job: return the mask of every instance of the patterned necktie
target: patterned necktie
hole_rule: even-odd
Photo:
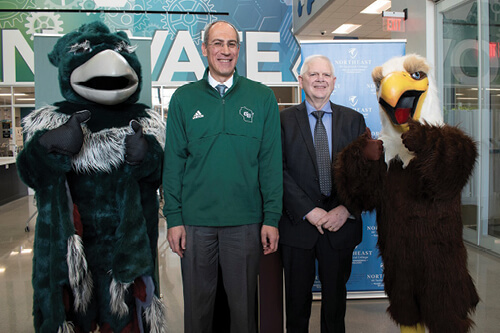
[[[320,187],[321,193],[325,195],[329,195],[331,191],[332,186],[331,171],[331,163],[329,151],[329,147],[327,133],[324,125],[322,121],[322,118],[324,114],[324,111],[315,111],[311,113],[317,120],[314,131],[314,144],[316,153],[317,161],[319,172],[319,177]]]
[[[227,86],[223,84],[220,84],[216,86],[216,88],[219,93],[221,97],[223,96],[227,88]]]

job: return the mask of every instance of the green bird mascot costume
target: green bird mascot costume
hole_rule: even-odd
[[[126,34],[122,32],[112,33],[103,23],[93,22],[65,35],[59,39],[49,56],[50,62],[58,68],[60,89],[65,100],[34,111],[23,120],[27,141],[17,160],[19,173],[24,182],[35,190],[38,212],[36,226],[32,280],[34,292],[33,305],[35,332],[89,332],[97,329],[101,332],[165,332],[164,306],[159,296],[156,274],[158,226],[158,205],[157,190],[160,184],[165,126],[160,116],[138,101],[141,85],[141,66]]]

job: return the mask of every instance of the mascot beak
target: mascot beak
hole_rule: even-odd
[[[78,67],[71,73],[70,80],[71,86],[77,94],[89,100],[99,104],[110,105],[115,105],[123,102],[133,95],[138,88],[139,79],[136,73],[123,56],[113,50],[107,49],[97,54],[83,64]]]
[[[416,72],[411,74],[407,72],[392,72],[381,80],[379,90],[379,103],[391,121],[394,126],[398,127],[403,131],[408,130],[408,121],[411,117],[415,122],[419,120],[423,103],[426,97],[429,84],[428,76],[423,72]]]

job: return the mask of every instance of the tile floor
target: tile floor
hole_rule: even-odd
[[[0,333],[24,333],[33,332],[31,311],[32,303],[31,268],[32,250],[34,235],[34,219],[29,222],[30,232],[25,232],[26,221],[36,212],[31,195],[0,206]],[[481,299],[474,317],[476,324],[473,333],[493,333],[500,332],[500,259],[473,247],[468,247],[469,255],[469,269],[478,289]],[[179,259],[169,250],[165,235],[165,223],[160,221],[160,236],[158,244],[160,265],[161,290],[167,310],[169,333],[183,333],[182,309],[183,305]],[[346,323],[348,333],[396,333],[400,331],[386,314],[387,299],[376,299],[374,300],[348,300]],[[319,333],[319,303],[315,301],[311,318],[310,333]]]

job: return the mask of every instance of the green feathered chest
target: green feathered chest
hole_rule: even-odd
[[[144,134],[154,136],[158,142],[163,147],[165,139],[165,125],[160,115],[141,104],[115,106],[111,107],[99,105],[83,105],[66,102],[61,102],[52,106],[48,106],[34,111],[23,119],[23,125],[28,141],[38,131],[54,129],[66,123],[74,112],[85,110],[91,111],[91,117],[86,123],[82,124],[84,139],[83,145],[79,153],[72,158],[72,168],[77,173],[90,173],[101,172],[110,173],[120,167],[125,162],[125,136],[135,134],[129,125],[130,121],[135,119],[141,124]]]

